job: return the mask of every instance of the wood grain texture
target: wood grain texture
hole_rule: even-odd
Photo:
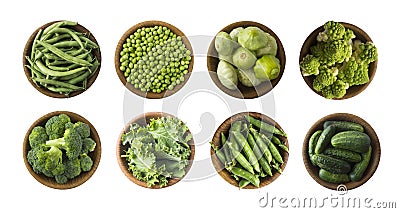
[[[76,96],[88,90],[95,81],[99,73],[101,66],[101,59],[102,61],[100,47],[98,43],[93,34],[87,29],[83,26],[79,24],[75,26],[70,26],[70,29],[89,35],[89,39],[97,44],[99,47],[93,51],[94,56],[98,59],[99,65],[95,72],[88,80],[86,90],[82,90],[73,92],[69,94],[69,96],[51,91],[43,87],[38,86],[32,81],[31,77],[31,72],[27,66],[25,66],[30,64],[25,57],[31,55],[32,45],[35,37],[40,29],[44,30],[47,27],[54,23],[58,22],[60,21],[55,21],[45,24],[42,26],[35,30],[29,38],[25,46],[23,53],[23,66],[24,72],[28,80],[34,88],[44,95],[55,98],[68,98]]]
[[[176,117],[170,114],[162,112],[149,112],[138,116],[129,122],[121,132],[118,139],[117,144],[116,154],[119,166],[122,171],[127,178],[134,183],[140,186],[145,188],[158,189],[168,187],[173,185],[177,183],[185,177],[179,178],[173,178],[169,179],[167,186],[161,188],[158,184],[148,187],[147,183],[143,181],[140,181],[133,176],[131,171],[128,170],[128,164],[125,158],[120,157],[123,154],[125,154],[125,151],[129,148],[129,144],[123,146],[121,138],[123,134],[129,132],[131,124],[136,123],[141,126],[145,126],[149,123],[151,119],[156,119],[162,117]],[[195,148],[194,141],[193,137],[188,143],[190,147],[191,153],[189,159],[189,163],[185,169],[185,175],[188,173],[193,163],[194,158],[195,154]],[[189,129],[186,134],[192,134]]]
[[[115,51],[114,62],[116,71],[119,78],[122,84],[130,91],[137,95],[145,98],[154,99],[159,99],[170,96],[174,94],[182,88],[186,83],[190,77],[193,69],[194,60],[192,47],[188,39],[184,33],[174,26],[168,23],[160,21],[153,20],[151,21],[147,21],[139,23],[135,25],[130,28],[123,34],[118,43]],[[156,26],[165,26],[178,36],[181,36],[182,40],[186,47],[190,51],[192,55],[191,60],[189,64],[188,70],[188,74],[184,75],[185,80],[179,84],[175,86],[173,90],[165,90],[160,93],[155,93],[150,91],[148,92],[143,92],[139,89],[134,88],[132,84],[127,82],[123,72],[120,69],[121,64],[120,59],[120,53],[123,49],[123,45],[126,41],[127,38],[139,29],[143,27],[153,27]]]
[[[221,132],[225,134],[228,139],[228,132],[230,128],[232,123],[239,120],[242,121],[247,122],[245,118],[246,115],[249,115],[262,121],[274,126],[279,129],[283,130],[281,126],[271,118],[267,116],[260,113],[254,112],[241,112],[230,117],[223,122],[217,129],[211,141],[219,148],[221,148],[221,137],[220,139]],[[239,187],[238,183],[225,168],[224,166],[217,157],[214,150],[210,147],[210,153],[213,165],[216,170],[221,177],[226,181],[235,187]],[[266,177],[260,178],[260,184],[259,188],[263,187],[271,183],[281,175],[281,174],[273,170],[273,177]],[[288,161],[289,157],[289,153],[286,152],[278,148],[279,151],[282,157],[284,162],[281,167],[282,171],[283,171]],[[288,139],[286,137],[276,135],[289,149]],[[256,189],[258,188],[250,184],[243,188],[246,189]]]
[[[207,59],[207,65],[210,77],[218,88],[227,94],[234,97],[244,99],[250,99],[259,97],[266,94],[272,90],[278,83],[282,77],[284,72],[286,62],[286,58],[284,49],[282,44],[278,36],[269,28],[262,24],[256,22],[250,21],[239,21],[241,22],[236,22],[229,25],[220,30],[221,31],[229,33],[234,29],[238,27],[242,27],[245,28],[251,26],[255,26],[268,33],[275,38],[278,46],[278,51],[276,56],[280,62],[280,71],[279,76],[275,79],[271,81],[266,81],[255,87],[249,87],[243,86],[239,81],[238,88],[234,90],[231,90],[222,85],[217,76],[216,72],[219,61],[218,54],[215,48],[215,37],[211,42],[208,50]]]
[[[370,179],[373,175],[377,168],[379,164],[381,152],[380,143],[377,135],[374,130],[366,121],[359,117],[351,114],[345,113],[334,113],[326,116],[320,119],[310,128],[305,137],[302,149],[303,161],[306,169],[310,175],[316,182],[325,187],[331,189],[336,190],[339,184],[330,183],[320,179],[318,174],[319,168],[312,165],[308,155],[308,146],[309,140],[312,134],[316,131],[323,128],[323,123],[328,120],[337,121],[347,121],[351,122],[358,123],[363,126],[365,134],[368,134],[371,139],[372,153],[370,162],[361,180],[356,182],[350,182],[345,184],[348,190],[356,188],[362,185]]]
[[[28,130],[25,136],[23,143],[23,157],[25,165],[28,170],[33,177],[39,182],[46,186],[56,189],[70,189],[78,186],[84,183],[93,175],[97,168],[100,162],[102,149],[101,144],[100,138],[94,126],[87,120],[83,117],[75,113],[67,111],[55,111],[45,115],[41,117],[32,124]],[[31,148],[29,142],[29,135],[34,127],[38,126],[42,126],[44,127],[48,119],[52,117],[60,114],[64,114],[68,115],[73,123],[80,121],[85,123],[89,125],[91,132],[90,137],[96,142],[96,146],[94,151],[88,154],[93,161],[93,166],[91,170],[87,172],[82,172],[80,175],[64,184],[60,184],[56,182],[54,178],[50,178],[42,174],[38,174],[34,172],[31,166],[27,160],[27,153]]]
[[[373,79],[376,72],[378,60],[369,64],[369,78],[370,78],[369,82],[363,85],[359,85],[350,87],[347,91],[344,97],[337,99],[333,100],[341,100],[350,98],[355,96],[365,90]],[[311,33],[307,38],[303,44],[300,54],[299,59],[299,64],[306,55],[310,53],[310,47],[316,45],[317,41],[317,37],[319,33],[324,31],[323,26],[320,26]],[[340,22],[345,28],[353,30],[356,37],[355,39],[361,40],[363,42],[372,42],[372,41],[368,34],[358,27],[354,25],[348,23]],[[303,76],[301,73],[301,69],[300,70],[300,74],[303,78],[306,83],[314,92],[323,97],[321,92],[318,92],[313,89],[313,82],[316,76]]]

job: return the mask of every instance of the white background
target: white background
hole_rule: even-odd
[[[382,154],[379,166],[375,174],[366,184],[349,192],[348,196],[364,198],[368,197],[376,201],[396,201],[399,206],[398,152],[400,148],[398,136],[399,103],[398,99],[399,60],[397,36],[400,32],[398,25],[400,14],[394,1],[283,1],[234,1],[225,2],[213,0],[189,1],[74,1],[22,1],[16,0],[1,2],[0,15],[2,21],[0,59],[1,82],[0,87],[1,102],[0,195],[0,212],[20,212],[24,211],[39,212],[122,212],[157,211],[176,212],[205,210],[209,211],[246,212],[289,211],[275,205],[272,209],[260,208],[258,202],[262,195],[268,192],[270,196],[285,197],[314,197],[321,198],[337,194],[317,184],[308,174],[304,166],[301,153],[304,137],[310,126],[321,117],[335,112],[346,112],[360,116],[373,126],[380,139]],[[125,177],[117,164],[116,147],[118,136],[124,125],[123,110],[125,87],[120,83],[114,68],[114,51],[119,39],[126,30],[135,24],[147,20],[161,20],[175,25],[187,35],[214,35],[223,27],[233,22],[247,20],[259,22],[269,27],[280,37],[286,52],[286,67],[283,77],[273,91],[276,113],[272,116],[289,135],[290,157],[283,175],[271,184],[258,190],[240,190],[230,185],[217,175],[205,180],[190,182],[184,180],[171,187],[158,190],[151,190],[137,186]],[[56,99],[45,96],[34,89],[26,79],[22,68],[23,49],[26,41],[36,28],[48,22],[62,19],[77,21],[93,33],[100,45],[103,59],[99,76],[90,89],[79,96],[68,99]],[[365,30],[379,49],[378,69],[374,79],[366,90],[354,98],[341,101],[326,100],[309,89],[301,77],[298,66],[298,56],[304,40],[313,30],[329,20],[352,23]],[[84,116],[95,126],[101,138],[102,156],[98,169],[88,181],[79,187],[68,190],[58,190],[46,187],[38,182],[29,174],[23,162],[22,143],[27,130],[36,119],[50,111],[67,110]],[[204,94],[183,103],[179,117],[188,123],[190,128],[199,131],[199,115],[206,110],[200,104],[214,105]],[[218,124],[229,116],[225,105],[216,105],[212,110]],[[197,57],[194,72],[206,71],[206,57]],[[210,147],[206,144],[196,147],[196,157],[207,155]],[[251,109],[257,108],[258,101],[247,101]],[[303,211],[322,211],[313,209],[299,209]],[[344,209],[350,211],[359,211],[359,209]]]

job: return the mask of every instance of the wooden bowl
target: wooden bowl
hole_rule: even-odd
[[[168,187],[173,185],[179,182],[179,181],[185,177],[179,178],[173,178],[169,179],[167,186],[161,188],[158,184],[148,187],[147,183],[143,181],[140,181],[133,176],[132,172],[128,170],[128,164],[125,158],[122,158],[121,155],[126,153],[124,151],[128,149],[130,146],[129,144],[123,145],[121,139],[123,134],[129,132],[131,124],[136,123],[141,126],[145,126],[149,123],[151,119],[156,119],[162,117],[175,117],[175,116],[162,112],[148,112],[138,116],[129,122],[121,132],[118,139],[116,153],[119,166],[122,171],[127,178],[131,181],[140,186],[145,188],[158,189]],[[189,163],[185,169],[185,175],[188,173],[192,165],[194,159],[195,151],[194,139],[193,138],[188,142],[190,147],[191,153],[189,159]],[[188,129],[187,134],[192,134]]]
[[[32,45],[36,35],[40,29],[44,29],[54,23],[60,21],[55,21],[45,24],[42,26],[35,30],[29,38],[25,46],[23,54],[23,66],[26,77],[33,87],[41,93],[50,97],[57,98],[67,98],[79,95],[85,91],[90,88],[90,87],[95,81],[99,73],[101,65],[101,55],[100,48],[93,50],[93,53],[98,60],[100,64],[95,73],[88,80],[86,90],[82,90],[73,92],[66,96],[66,95],[51,91],[43,87],[38,86],[32,81],[31,77],[31,72],[27,66],[25,66],[30,64],[25,57],[30,55],[32,49]],[[75,26],[70,26],[70,28],[76,31],[89,35],[89,39],[97,44],[98,42],[90,31],[81,25],[79,24]]]
[[[221,141],[220,136],[222,131],[227,137],[229,129],[234,122],[239,120],[247,122],[245,118],[246,115],[249,115],[269,124],[273,125],[279,129],[283,130],[279,124],[269,117],[260,113],[254,112],[242,112],[232,116],[228,118],[219,126],[214,135],[212,141],[217,147],[221,148]],[[221,177],[226,181],[232,185],[239,188],[238,182],[237,182],[225,168],[216,155],[214,150],[210,147],[210,153],[212,162],[216,170]],[[268,177],[260,178],[260,184],[259,188],[263,187],[271,183],[280,176],[280,173],[273,171],[274,172],[272,177]],[[278,149],[279,150],[284,162],[281,166],[282,171],[283,171],[287,163],[289,157],[289,153]],[[289,149],[288,139],[286,137],[276,135]],[[258,188],[251,184],[250,184],[243,188],[248,189],[255,189]]]
[[[126,31],[122,36],[117,45],[114,58],[114,62],[116,71],[119,78],[122,84],[129,90],[135,94],[145,98],[154,99],[158,99],[166,97],[172,95],[181,89],[185,85],[189,78],[191,74],[193,67],[194,62],[193,51],[192,47],[188,39],[183,32],[174,26],[168,23],[160,21],[153,20],[151,21],[147,21],[139,23],[133,26]],[[143,27],[153,27],[156,26],[163,26],[169,29],[178,36],[181,36],[183,42],[188,50],[191,50],[192,56],[188,69],[188,74],[185,75],[185,80],[179,84],[175,86],[173,90],[165,90],[160,93],[155,93],[150,91],[148,92],[143,92],[139,89],[135,88],[132,84],[127,82],[123,72],[120,69],[121,64],[120,59],[120,53],[123,49],[123,45],[128,37],[139,29]]]
[[[254,26],[259,28],[268,33],[275,38],[278,46],[278,49],[276,57],[280,60],[280,72],[279,76],[271,81],[266,81],[255,87],[248,87],[244,86],[239,82],[236,90],[231,90],[222,85],[217,76],[216,72],[219,61],[218,54],[215,48],[215,37],[211,42],[208,50],[207,59],[207,65],[210,76],[218,88],[227,94],[234,97],[244,99],[250,99],[259,97],[271,91],[278,83],[282,77],[285,68],[286,58],[284,49],[282,44],[278,36],[270,29],[264,25],[256,22],[248,21],[239,21],[241,22],[236,22],[229,25],[220,30],[229,33],[234,29],[238,27],[242,27],[245,28],[250,26]]]
[[[70,189],[78,186],[84,183],[93,175],[97,168],[99,164],[101,156],[101,143],[100,138],[96,130],[92,124],[87,120],[83,117],[75,113],[67,111],[56,111],[47,114],[41,117],[32,124],[26,134],[24,139],[23,146],[23,157],[26,167],[32,176],[39,182],[46,186],[56,189]],[[91,170],[87,172],[83,172],[78,176],[73,179],[68,180],[66,184],[60,184],[56,182],[54,178],[50,178],[42,174],[38,174],[34,172],[31,166],[27,160],[27,153],[31,148],[29,142],[29,136],[33,128],[37,126],[42,126],[44,127],[48,119],[52,117],[61,114],[65,114],[69,116],[72,122],[76,122],[80,121],[85,123],[90,126],[91,133],[90,137],[96,142],[96,146],[94,151],[88,154],[93,161],[93,166]]]
[[[347,99],[353,97],[357,95],[366,89],[372,80],[375,74],[377,67],[378,60],[377,60],[369,64],[369,78],[370,78],[369,82],[363,85],[358,85],[350,87],[347,91],[344,97],[334,100],[340,100]],[[320,26],[311,33],[307,38],[303,44],[300,54],[299,59],[299,64],[306,55],[310,53],[310,47],[317,44],[317,37],[319,33],[324,31],[324,27]],[[372,42],[372,41],[368,34],[361,29],[354,25],[348,23],[340,22],[345,28],[353,30],[356,37],[355,39],[361,40],[363,42]],[[304,80],[311,90],[323,97],[321,92],[318,92],[313,89],[313,83],[315,76],[302,76]],[[301,68],[300,73],[301,75]]]
[[[381,152],[379,140],[374,130],[366,121],[361,118],[351,114],[343,113],[334,113],[326,116],[320,119],[310,128],[305,137],[302,150],[303,160],[306,168],[311,177],[317,182],[321,185],[327,188],[331,189],[336,190],[340,184],[336,184],[327,182],[319,178],[319,168],[313,165],[310,160],[308,154],[308,146],[309,140],[311,136],[314,132],[318,130],[323,129],[323,123],[328,120],[348,121],[358,123],[364,127],[364,132],[370,136],[371,140],[372,152],[371,159],[367,168],[361,180],[354,182],[350,182],[344,184],[348,190],[356,188],[360,186],[369,180],[377,169],[379,163]]]

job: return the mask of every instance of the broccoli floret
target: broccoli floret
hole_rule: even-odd
[[[80,162],[81,170],[85,172],[90,171],[93,165],[93,161],[87,154],[83,154],[81,155],[80,156]]]
[[[60,138],[63,136],[65,129],[65,124],[69,122],[70,122],[70,118],[67,115],[63,114],[59,114],[61,115],[51,117],[46,123],[45,126],[46,132],[49,137],[50,140]]]
[[[29,143],[31,148],[37,147],[43,144],[49,139],[47,134],[45,128],[41,126],[37,126],[33,128],[29,136]]]
[[[75,125],[71,122],[67,122],[65,125],[65,130],[68,129],[73,128],[73,125]]]
[[[36,147],[32,149],[28,152],[28,156],[27,156],[29,164],[31,165],[35,173],[41,174],[41,173],[49,177],[53,177],[55,175],[62,173],[64,168],[62,164],[62,151],[56,147],[52,146],[47,151],[45,146],[39,146],[41,147]]]
[[[68,159],[76,159],[80,155],[82,147],[83,139],[80,134],[80,130],[74,125],[74,127],[69,129],[65,130],[64,137],[47,141],[46,144],[48,146],[55,146],[66,151],[66,156],[67,154]]]
[[[94,151],[94,150],[96,146],[96,142],[91,138],[85,138],[83,141],[82,147],[81,154],[88,154],[90,152]]]
[[[341,98],[346,94],[346,90],[349,88],[349,84],[344,82],[340,80],[336,80],[332,85],[326,87],[322,90],[322,94],[325,98],[330,99],[337,98]]]
[[[89,125],[83,122],[79,122],[81,121],[77,122],[73,125],[73,127],[78,133],[81,137],[81,138],[85,138],[90,137],[90,129]]]
[[[65,170],[64,174],[68,179],[72,179],[78,176],[81,172],[81,167],[79,158],[75,158],[77,159],[67,160],[66,159],[65,166]]]
[[[330,68],[325,67],[327,66],[322,66],[319,73],[314,80],[313,85],[314,89],[318,91],[319,91],[323,90],[321,89],[332,84],[336,81],[338,73],[338,69],[336,67]]]
[[[346,30],[344,26],[341,24],[337,22],[331,21],[329,21],[324,24],[324,31],[319,33],[317,37],[317,40],[321,42],[321,41],[325,42],[328,41],[332,41],[342,39],[345,34]]]
[[[359,64],[360,63],[364,63],[368,64],[377,60],[378,58],[378,54],[377,49],[374,44],[370,42],[364,43],[358,40],[356,40],[353,45],[354,45],[354,51],[353,55]]]
[[[307,55],[307,56],[303,58],[303,59],[300,63],[300,67],[302,70],[302,72],[303,76],[318,75],[319,73],[319,69],[320,63],[318,59],[312,55]]]
[[[56,175],[55,174],[55,179],[57,183],[61,184],[65,184],[68,180],[67,176],[63,173],[64,174]]]

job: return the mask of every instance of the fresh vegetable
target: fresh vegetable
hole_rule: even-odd
[[[256,61],[256,65],[254,67],[254,71],[256,78],[263,80],[272,80],[278,77],[280,72],[280,64],[279,59],[272,55],[263,55],[261,58]]]
[[[283,141],[284,137],[281,135],[273,135],[277,132],[283,134],[283,130],[272,130],[276,128],[253,116],[247,115],[240,119],[233,122],[228,130],[229,136],[227,139],[223,136],[226,134],[221,134],[220,146],[216,146],[214,142],[210,142],[212,149],[216,155],[218,160],[224,165],[222,158],[220,157],[221,153],[227,153],[225,149],[226,147],[234,157],[236,161],[231,164],[225,164],[225,168],[237,183],[240,189],[250,184],[259,188],[260,182],[272,176],[277,172],[282,174],[282,165],[285,163],[283,157],[285,152],[288,152],[288,145]],[[268,129],[274,131],[268,133],[251,123],[257,123],[258,126],[262,126],[260,122],[270,126]]]
[[[215,48],[218,54],[218,58],[233,65],[237,74],[240,84],[241,84],[247,87],[254,87],[266,81],[276,79],[280,73],[280,60],[276,57],[278,49],[278,46],[275,38],[268,33],[255,26],[250,26],[245,28],[241,27],[236,28],[229,32],[219,32],[215,38]],[[237,88],[229,84],[228,86],[224,85],[226,79],[219,79],[224,86],[232,90]]]
[[[175,117],[167,116],[155,119],[151,119],[149,123],[145,126],[141,126],[136,123],[131,124],[130,128],[122,135],[121,142],[126,147],[121,157],[125,159],[132,174],[137,180],[146,182],[148,187],[157,186],[161,188],[166,186],[171,178],[182,178],[186,173],[185,169],[189,164],[189,159],[191,154],[191,150],[188,143],[192,139],[192,135],[188,131],[188,127],[182,121]]]
[[[358,163],[354,165],[353,169],[350,173],[349,175],[351,180],[354,181],[359,181],[362,177],[368,166],[371,158],[372,151],[372,147],[370,146],[367,152],[362,154],[362,160]]]
[[[219,64],[218,62],[217,73],[218,78],[222,84],[223,85],[229,89],[233,89],[237,88],[238,81],[238,77],[236,69],[230,64],[227,62],[223,60],[220,60]]]
[[[89,35],[73,30],[77,23],[69,21],[61,21],[53,24],[44,29],[40,29],[34,39],[30,55],[25,56],[28,63],[27,67],[31,72],[31,80],[39,87],[68,96],[70,93],[87,89],[88,79],[96,73],[100,64],[99,60],[96,56],[95,52],[100,48],[94,41],[90,40]]]
[[[261,120],[255,118],[251,116],[247,115],[245,118],[251,125],[253,125],[263,131],[274,134],[284,136],[282,137],[287,137],[287,135],[285,132],[278,128],[274,125],[269,124]]]
[[[185,81],[185,76],[189,71],[189,65],[192,59],[191,52],[186,46],[182,37],[177,35],[168,28],[164,26],[155,26],[151,27],[142,27],[129,36],[123,44],[120,54],[120,70],[126,78],[127,82],[143,92],[149,92],[160,93],[166,90],[172,90],[175,86],[180,84]],[[221,51],[229,48],[219,45]]]
[[[319,176],[321,179],[331,183],[341,184],[345,183],[350,182],[350,179],[348,174],[338,174],[332,173],[324,169],[320,169],[319,172]]]
[[[338,133],[337,134],[333,136],[331,140],[332,146],[336,148],[340,148],[360,153],[364,153],[368,151],[371,141],[370,137],[365,133],[360,132],[356,131],[346,131]]]
[[[351,171],[351,164],[343,160],[338,159],[322,154],[316,154],[312,156],[312,162],[313,162],[319,167],[328,171],[332,173],[339,174],[345,174]]]
[[[318,34],[316,44],[310,47],[310,52],[300,62],[300,66],[303,76],[309,77],[313,79],[313,89],[321,94],[326,98],[330,99],[337,98],[341,98],[345,95],[348,88],[357,85],[362,85],[369,82],[369,64],[377,60],[378,54],[376,46],[371,42],[363,42],[357,39],[353,31],[344,27],[340,22],[329,21],[324,24],[324,30]]]
[[[43,174],[48,177],[55,178],[56,182],[62,184],[78,176],[83,172],[87,172],[91,170],[93,166],[93,161],[89,154],[95,150],[96,143],[90,136],[90,128],[87,124],[80,122],[72,123],[69,116],[65,114],[52,116],[46,123],[46,128],[39,126],[33,128],[29,136],[29,142],[31,146],[27,156],[28,163],[32,166],[33,171],[38,174]],[[62,131],[64,131],[62,135],[58,134]],[[55,138],[57,133],[59,138]]]
[[[348,121],[328,120],[323,123],[323,129],[316,130],[311,136],[308,142],[308,156],[313,166],[319,167],[319,177],[323,180],[331,183],[342,184],[353,181],[359,181],[363,176],[369,164],[372,153],[371,138],[364,131],[364,127],[358,123]],[[320,141],[322,145],[317,146]]]

